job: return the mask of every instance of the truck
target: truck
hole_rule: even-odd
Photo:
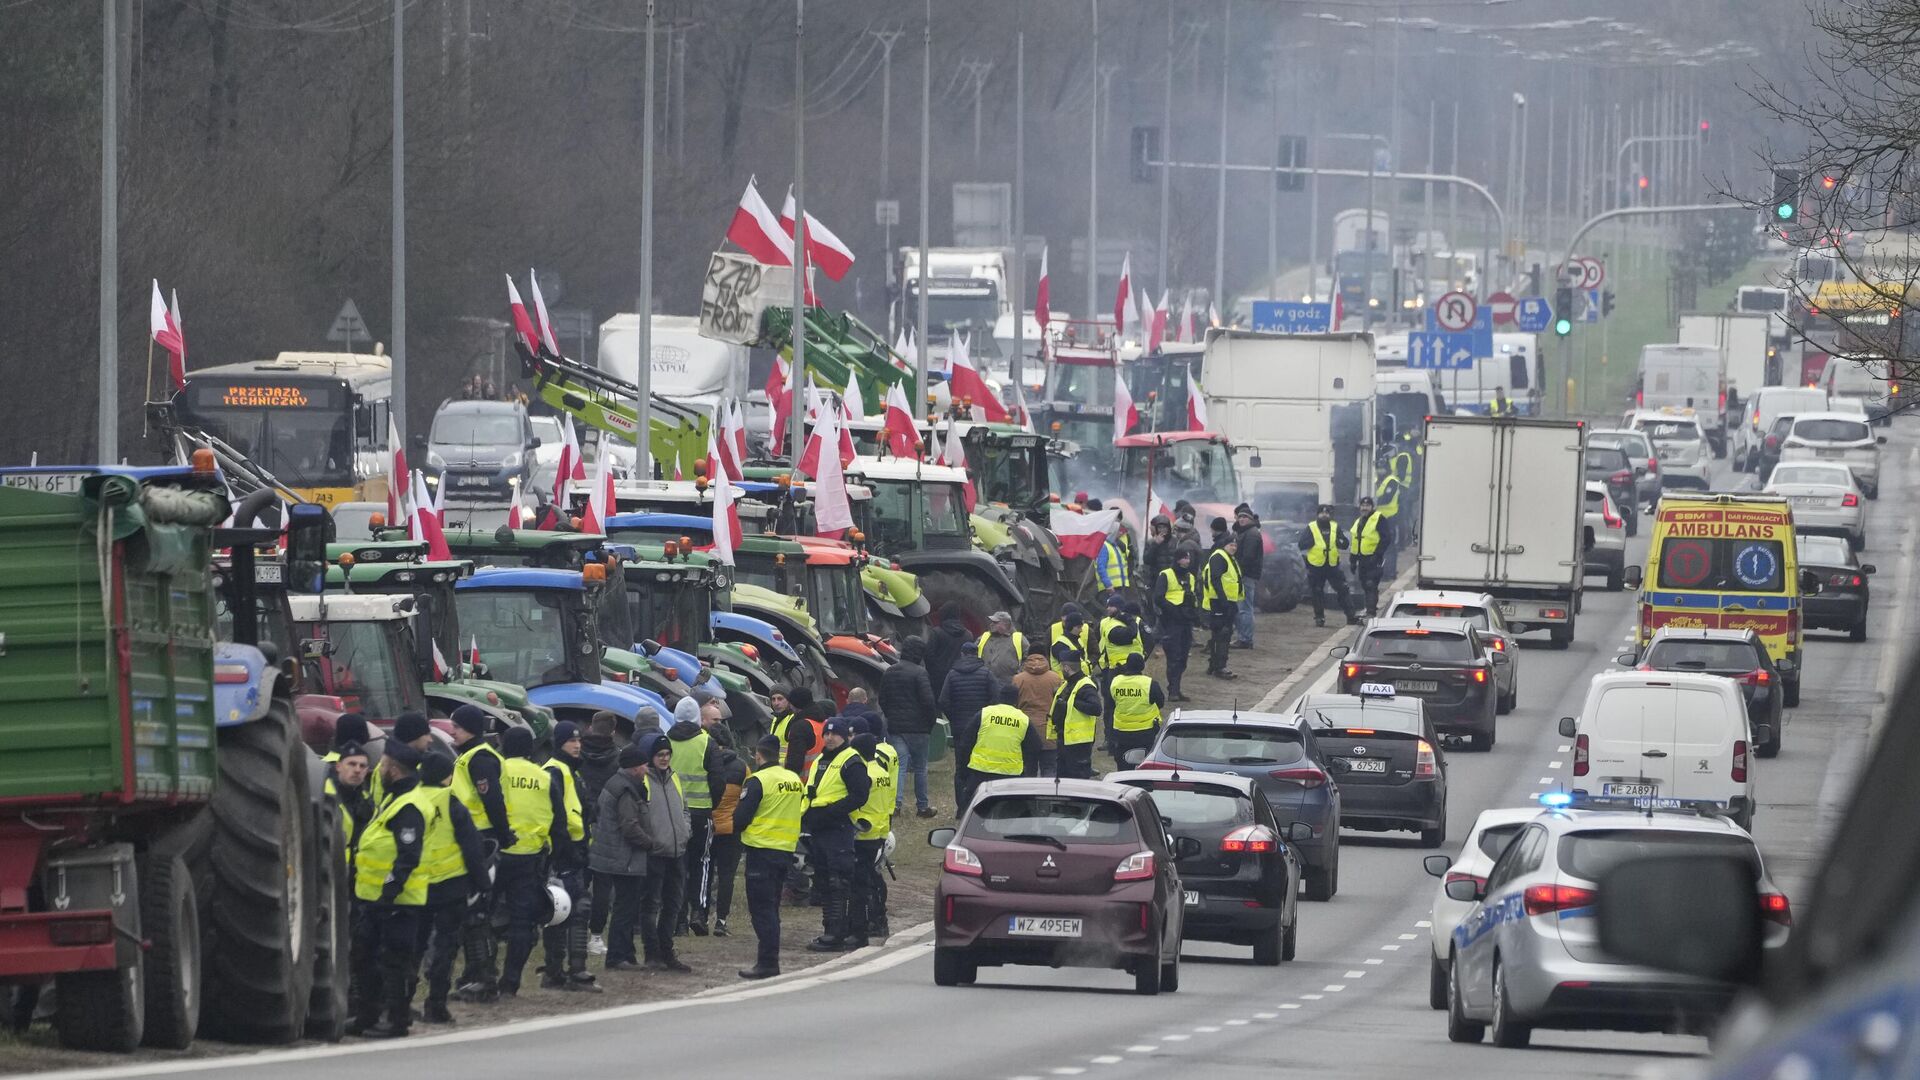
[[[278,504],[267,490],[231,505],[211,450],[199,449],[190,467],[73,466],[7,470],[0,478],[0,710],[9,731],[0,764],[0,983],[19,985],[26,1016],[50,984],[53,1026],[62,1044],[75,1049],[128,1052],[140,1046],[185,1050],[200,1035],[260,1044],[340,1038],[346,1018],[349,863],[322,760],[302,743],[293,704],[298,662],[264,639],[257,616],[255,546],[279,541]],[[287,574],[294,588],[317,590],[329,517],[317,504],[301,504],[289,518]],[[230,514],[245,523],[270,514],[272,529],[221,527]],[[233,548],[232,571],[215,574],[213,551]]]
[[[1770,341],[1770,316],[1765,313],[1722,312],[1684,313],[1679,316],[1677,338],[1680,343],[1714,346],[1724,353],[1726,360],[1727,409],[1737,414],[1742,400],[1759,387],[1782,384],[1779,360]]]
[[[1205,392],[1211,422],[1245,459],[1237,469],[1242,496],[1265,518],[1298,522],[1310,519],[1317,504],[1330,503],[1349,508],[1373,487],[1375,360],[1371,333],[1280,334],[1232,329],[1210,330],[1203,362]]]
[[[746,399],[751,388],[749,380],[750,350],[746,346],[701,335],[698,316],[654,315],[651,321],[651,358],[649,390],[654,394],[693,409],[710,418],[721,401]],[[624,382],[633,383],[637,378],[639,315],[619,312],[601,324],[597,356],[599,369]]]
[[[1694,410],[1717,459],[1726,457],[1727,425],[1724,413],[1727,403],[1727,352],[1717,344],[1660,343],[1643,346],[1639,361],[1635,405],[1642,409],[1683,408]]]
[[[954,332],[970,334],[972,354],[977,360],[997,361],[1000,348],[993,333],[1000,317],[1014,312],[1008,291],[1010,250],[998,247],[966,248],[929,248],[926,272],[922,273],[918,247],[900,248],[900,296],[896,322],[900,326],[916,325],[921,282],[924,278],[928,302],[928,337],[939,346]]]
[[[1420,468],[1418,587],[1493,594],[1507,623],[1518,633],[1547,630],[1552,648],[1565,649],[1573,639],[1582,597],[1585,546],[1585,427],[1583,422],[1509,417],[1437,416],[1428,419]]]

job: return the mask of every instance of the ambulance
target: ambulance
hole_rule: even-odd
[[[1665,492],[1657,508],[1647,567],[1629,567],[1625,581],[1639,591],[1638,642],[1643,649],[1660,627],[1750,629],[1764,641],[1782,676],[1785,704],[1797,706],[1801,682],[1802,640],[1802,594],[1819,588],[1811,573],[1800,571],[1796,563],[1792,510],[1784,499],[1772,496]]]

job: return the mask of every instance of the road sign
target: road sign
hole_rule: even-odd
[[[1505,326],[1514,323],[1514,309],[1516,301],[1512,295],[1505,292],[1496,292],[1489,297],[1486,306],[1491,312],[1496,326]]]
[[[371,341],[372,337],[354,302],[349,298],[345,302],[333,321],[326,335],[326,340],[350,344],[355,341]]]
[[[1543,297],[1526,297],[1518,300],[1515,305],[1514,318],[1519,330],[1526,333],[1538,333],[1546,330],[1551,323],[1553,315],[1550,303]]]
[[[1476,304],[1473,297],[1463,292],[1453,291],[1440,296],[1433,306],[1434,318],[1440,330],[1447,332],[1457,332],[1464,331],[1473,326],[1476,313]]]
[[[1474,334],[1465,332],[1432,332],[1417,331],[1408,333],[1408,368],[1458,370],[1471,368],[1474,357]]]
[[[875,224],[881,226],[898,226],[900,222],[900,202],[896,199],[880,199],[875,201]]]
[[[1582,276],[1576,287],[1590,290],[1598,287],[1605,281],[1605,267],[1601,260],[1590,257],[1582,257],[1575,260],[1582,272]]]
[[[1324,333],[1332,330],[1333,306],[1331,302],[1310,303],[1286,301],[1255,301],[1252,306],[1252,327],[1255,331],[1286,333]]]
[[[1581,322],[1598,322],[1601,304],[1599,288],[1590,288],[1585,290],[1583,296],[1584,302]]]

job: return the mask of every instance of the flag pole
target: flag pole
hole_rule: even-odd
[[[151,380],[154,345],[154,339],[149,332],[147,344],[146,383],[145,396],[147,403],[152,403]],[[142,438],[149,437],[149,423],[145,408],[142,412],[143,422]]]

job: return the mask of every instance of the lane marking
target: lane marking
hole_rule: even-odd
[[[1542,784],[1551,784],[1555,782],[1555,777],[1551,776],[1546,776],[1541,778],[1538,782]]]
[[[1065,1076],[1079,1075],[1086,1072],[1085,1067],[1077,1066],[1062,1066],[1050,1070],[1052,1075]]]
[[[1124,1059],[1117,1055],[1102,1055],[1091,1058],[1090,1062],[1094,1064],[1108,1065],[1121,1063]]]
[[[1249,1020],[1236,1018],[1224,1021],[1224,1026],[1245,1026],[1249,1024]]]
[[[1381,951],[1399,951],[1401,947],[1399,944],[1387,944],[1381,946]]]
[[[1415,928],[1430,928],[1432,924],[1429,920],[1419,920],[1414,923]]]
[[[1285,1010],[1296,1010],[1302,1007],[1296,1003],[1283,1003],[1276,1006],[1280,1009]]]
[[[1172,1042],[1185,1041],[1190,1039],[1190,1035],[1174,1033],[1161,1036],[1161,1041],[1166,1042]]]
[[[1571,752],[1571,745],[1559,745],[1556,752],[1563,753]]]
[[[1303,994],[1299,996],[1303,1000],[1316,1001],[1324,999],[1322,994]]]
[[[1330,993],[1337,993],[1342,992],[1346,988],[1344,984],[1330,984],[1323,987],[1323,992]]]
[[[1351,970],[1343,973],[1343,978],[1350,979],[1356,979],[1365,977],[1367,972],[1363,970]]]
[[[1272,1012],[1259,1012],[1254,1014],[1255,1019],[1270,1020],[1277,1018],[1277,1014]]]
[[[1126,1048],[1126,1053],[1133,1053],[1150,1054],[1155,1052],[1160,1048],[1156,1045],[1134,1045]]]
[[[1221,1030],[1219,1026],[1205,1025],[1197,1026],[1192,1029],[1195,1033],[1216,1033]]]
[[[1384,959],[1375,957],[1377,958],[1367,958],[1363,960],[1363,964],[1368,965],[1381,965],[1385,963]]]
[[[1398,935],[1398,939],[1402,941],[1408,941],[1417,940],[1418,935],[1410,933],[1402,933]]]
[[[1549,762],[1548,768],[1557,770],[1563,767],[1563,761],[1557,760]]]

